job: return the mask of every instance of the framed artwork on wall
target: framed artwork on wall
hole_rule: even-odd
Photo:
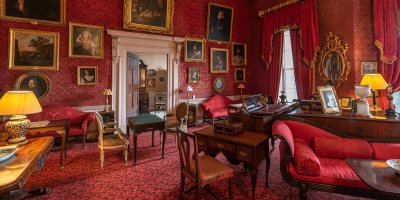
[[[97,66],[78,66],[77,69],[77,84],[80,85],[96,85],[98,82],[98,73]]]
[[[210,51],[210,69],[211,73],[228,73],[229,71],[229,67],[228,63],[229,59],[228,60],[229,53],[228,49],[216,48],[211,48]]]
[[[243,43],[239,43],[233,42],[232,45],[232,66],[242,66],[247,64],[247,45]]]
[[[318,93],[320,98],[322,109],[323,107],[323,111],[325,114],[336,113],[340,113],[341,111],[340,106],[339,108],[338,100],[335,89],[333,86],[319,86],[318,89]]]
[[[223,92],[225,88],[225,80],[222,76],[218,76],[214,78],[213,81],[213,89],[218,92]]]
[[[188,72],[188,83],[199,83],[200,79],[200,69],[196,67],[189,67]]]
[[[232,29],[233,15],[233,8],[231,7],[213,3],[208,3],[208,8],[207,31],[207,39],[210,41],[220,42],[224,42],[229,43],[231,40]]]
[[[361,75],[368,74],[373,74],[377,73],[377,62],[361,62]]]
[[[52,86],[52,85],[48,77],[42,73],[34,72],[30,72],[22,75],[17,78],[14,84],[14,89],[17,90],[24,90],[33,91],[33,92],[38,99],[39,100],[40,100],[47,96]]]
[[[237,83],[241,83],[246,82],[245,75],[245,69],[243,68],[236,68],[235,71],[234,76],[236,84]]]
[[[173,24],[174,4],[174,0],[124,0],[124,14],[123,25],[125,29],[136,30],[155,33],[172,34],[173,32]]]
[[[155,79],[153,78],[151,79],[147,79],[147,87],[155,87]]]
[[[205,59],[205,53],[204,55],[205,50],[204,49],[205,45],[204,39],[198,38],[186,38],[185,43],[185,62],[203,62]]]
[[[76,58],[94,58],[103,59],[103,26],[97,26],[77,23],[69,22],[69,57]]]
[[[15,29],[11,28],[9,32],[9,63],[8,68],[11,70],[52,70],[57,71],[59,67],[59,33],[55,32],[38,31],[34,30],[19,29]]]
[[[29,22],[32,24],[41,24],[56,25],[60,25],[64,26],[66,17],[66,0],[0,0],[0,19],[13,21],[20,22]]]

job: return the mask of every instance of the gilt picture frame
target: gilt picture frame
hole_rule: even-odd
[[[232,58],[232,62],[231,60],[232,66],[243,66],[247,65],[247,44],[243,43],[241,43],[233,42],[232,45],[232,49],[231,47],[232,52],[231,56]]]
[[[231,7],[219,4],[209,2],[208,4],[207,33],[207,40],[215,42],[220,42],[227,43],[231,42],[232,31],[234,11],[233,7]]]
[[[214,78],[213,81],[213,88],[216,92],[220,92],[220,93],[224,91],[225,87],[225,80],[222,76],[218,76]]]
[[[185,62],[204,62],[205,60],[205,43],[204,39],[200,38],[188,38],[188,36],[185,40]]]
[[[174,4],[174,0],[124,0],[124,6],[123,27],[126,29],[140,31],[155,33],[169,34],[173,34],[173,26]]]
[[[78,23],[70,22],[69,25],[69,57],[74,58],[91,58],[102,59],[104,52],[104,36],[103,34],[104,30],[104,26],[98,26]]]
[[[376,74],[377,72],[377,62],[361,62],[360,71],[361,71],[361,75],[368,74]]]
[[[98,82],[98,67],[96,66],[78,66],[77,69],[77,85],[96,85]]]
[[[336,93],[335,87],[333,86],[319,86],[317,90],[320,98],[321,104],[324,114],[329,114],[340,113],[341,111],[341,109],[339,105],[338,100]]]
[[[234,78],[236,83],[241,83],[246,82],[245,73],[245,68],[235,68]]]
[[[45,74],[37,72],[29,72],[24,74],[23,74],[16,79],[13,89],[16,90],[24,90],[33,91],[33,92],[38,99],[39,100],[41,100],[47,96],[50,91],[52,87],[52,82],[51,84],[50,80]]]
[[[59,67],[59,46],[60,34],[56,32],[40,31],[35,30],[19,29],[10,28],[9,33],[9,45],[8,68],[11,70],[45,70],[58,71]]]
[[[189,67],[188,70],[188,83],[199,83],[200,81],[200,69],[196,67]]]
[[[210,72],[213,73],[228,73],[229,71],[229,51],[228,49],[218,48],[211,48],[210,51]]]
[[[19,22],[25,22],[30,23],[35,25],[38,24],[54,25],[65,26],[66,20],[66,0],[53,0],[49,1],[43,0],[0,0],[0,19],[5,20]]]

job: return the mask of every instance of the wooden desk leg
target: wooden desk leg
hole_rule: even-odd
[[[166,133],[165,129],[161,132],[163,132],[163,136],[162,149],[162,159],[166,158],[165,157],[164,150],[166,137]]]
[[[60,158],[60,169],[63,170],[64,168],[63,162],[63,158],[65,154],[66,150],[66,133],[64,132],[58,134],[62,135],[61,136],[62,141],[61,142]]]
[[[258,170],[256,167],[256,170],[250,170],[251,177],[252,191],[252,200],[256,199],[255,198],[255,190],[257,179]]]
[[[270,164],[271,160],[270,162],[269,145],[267,140],[266,145],[266,153],[265,151],[266,155],[265,157],[266,163],[266,187],[269,187],[269,182],[268,184],[269,176]]]
[[[133,133],[133,139],[134,145],[133,143],[134,153],[134,160],[133,165],[136,166],[136,162],[137,150],[137,134],[135,133]]]
[[[154,128],[152,131],[152,147],[156,146],[154,144]]]
[[[69,132],[69,126],[68,126],[66,127],[65,128],[65,142],[64,146],[65,144],[64,157],[67,157],[68,146]]]
[[[130,129],[129,125],[127,125],[126,132],[128,139],[128,141],[131,141],[130,140],[129,127]],[[128,147],[128,153],[130,150],[130,142],[129,142]]]

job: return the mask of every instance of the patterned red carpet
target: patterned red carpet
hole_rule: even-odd
[[[60,172],[59,165],[59,152],[52,152],[48,155],[43,171],[34,173],[26,183],[26,187],[47,186],[53,190],[49,195],[39,196],[31,199],[66,199],[70,200],[77,199],[138,199],[143,200],[162,199],[178,199],[180,176],[180,169],[177,145],[173,136],[167,136],[166,147],[165,145],[166,158],[161,160],[161,146],[159,143],[159,138],[157,134],[155,147],[151,147],[151,134],[143,133],[138,138],[138,166],[132,166],[133,153],[131,148],[128,165],[124,164],[122,150],[112,150],[106,151],[104,169],[100,168],[99,151],[97,147],[97,143],[88,143],[84,150],[80,144],[73,146],[68,152],[68,156],[65,163],[65,170]],[[271,161],[271,170],[269,179],[270,187],[265,187],[265,162],[260,165],[256,191],[256,199],[298,199],[298,189],[287,184],[282,178],[279,171],[278,149],[273,151]],[[234,199],[251,199],[251,187],[250,176],[244,172],[241,166],[232,166],[235,170]],[[322,192],[315,192],[311,191],[309,194],[309,199],[358,199],[354,197],[339,195]],[[221,182],[210,187],[213,192],[222,199],[228,198],[227,182]],[[202,199],[212,199],[214,198],[205,191],[202,195]],[[223,162],[227,162],[221,154],[216,157]]]

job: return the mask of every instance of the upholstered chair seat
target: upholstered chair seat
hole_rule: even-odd
[[[128,140],[127,135],[125,134],[109,134],[111,135],[107,135],[103,136],[103,143],[104,147],[107,147],[119,145],[123,145],[127,143],[129,143]],[[121,131],[120,129],[119,131]]]
[[[215,159],[209,156],[201,156],[203,157],[199,157],[199,167],[200,181],[201,187],[203,187],[209,184],[222,180],[231,179],[234,177],[234,173],[233,169],[229,167]],[[194,160],[190,161],[192,162],[191,167],[193,175],[194,174],[196,173],[196,167],[195,162]]]

